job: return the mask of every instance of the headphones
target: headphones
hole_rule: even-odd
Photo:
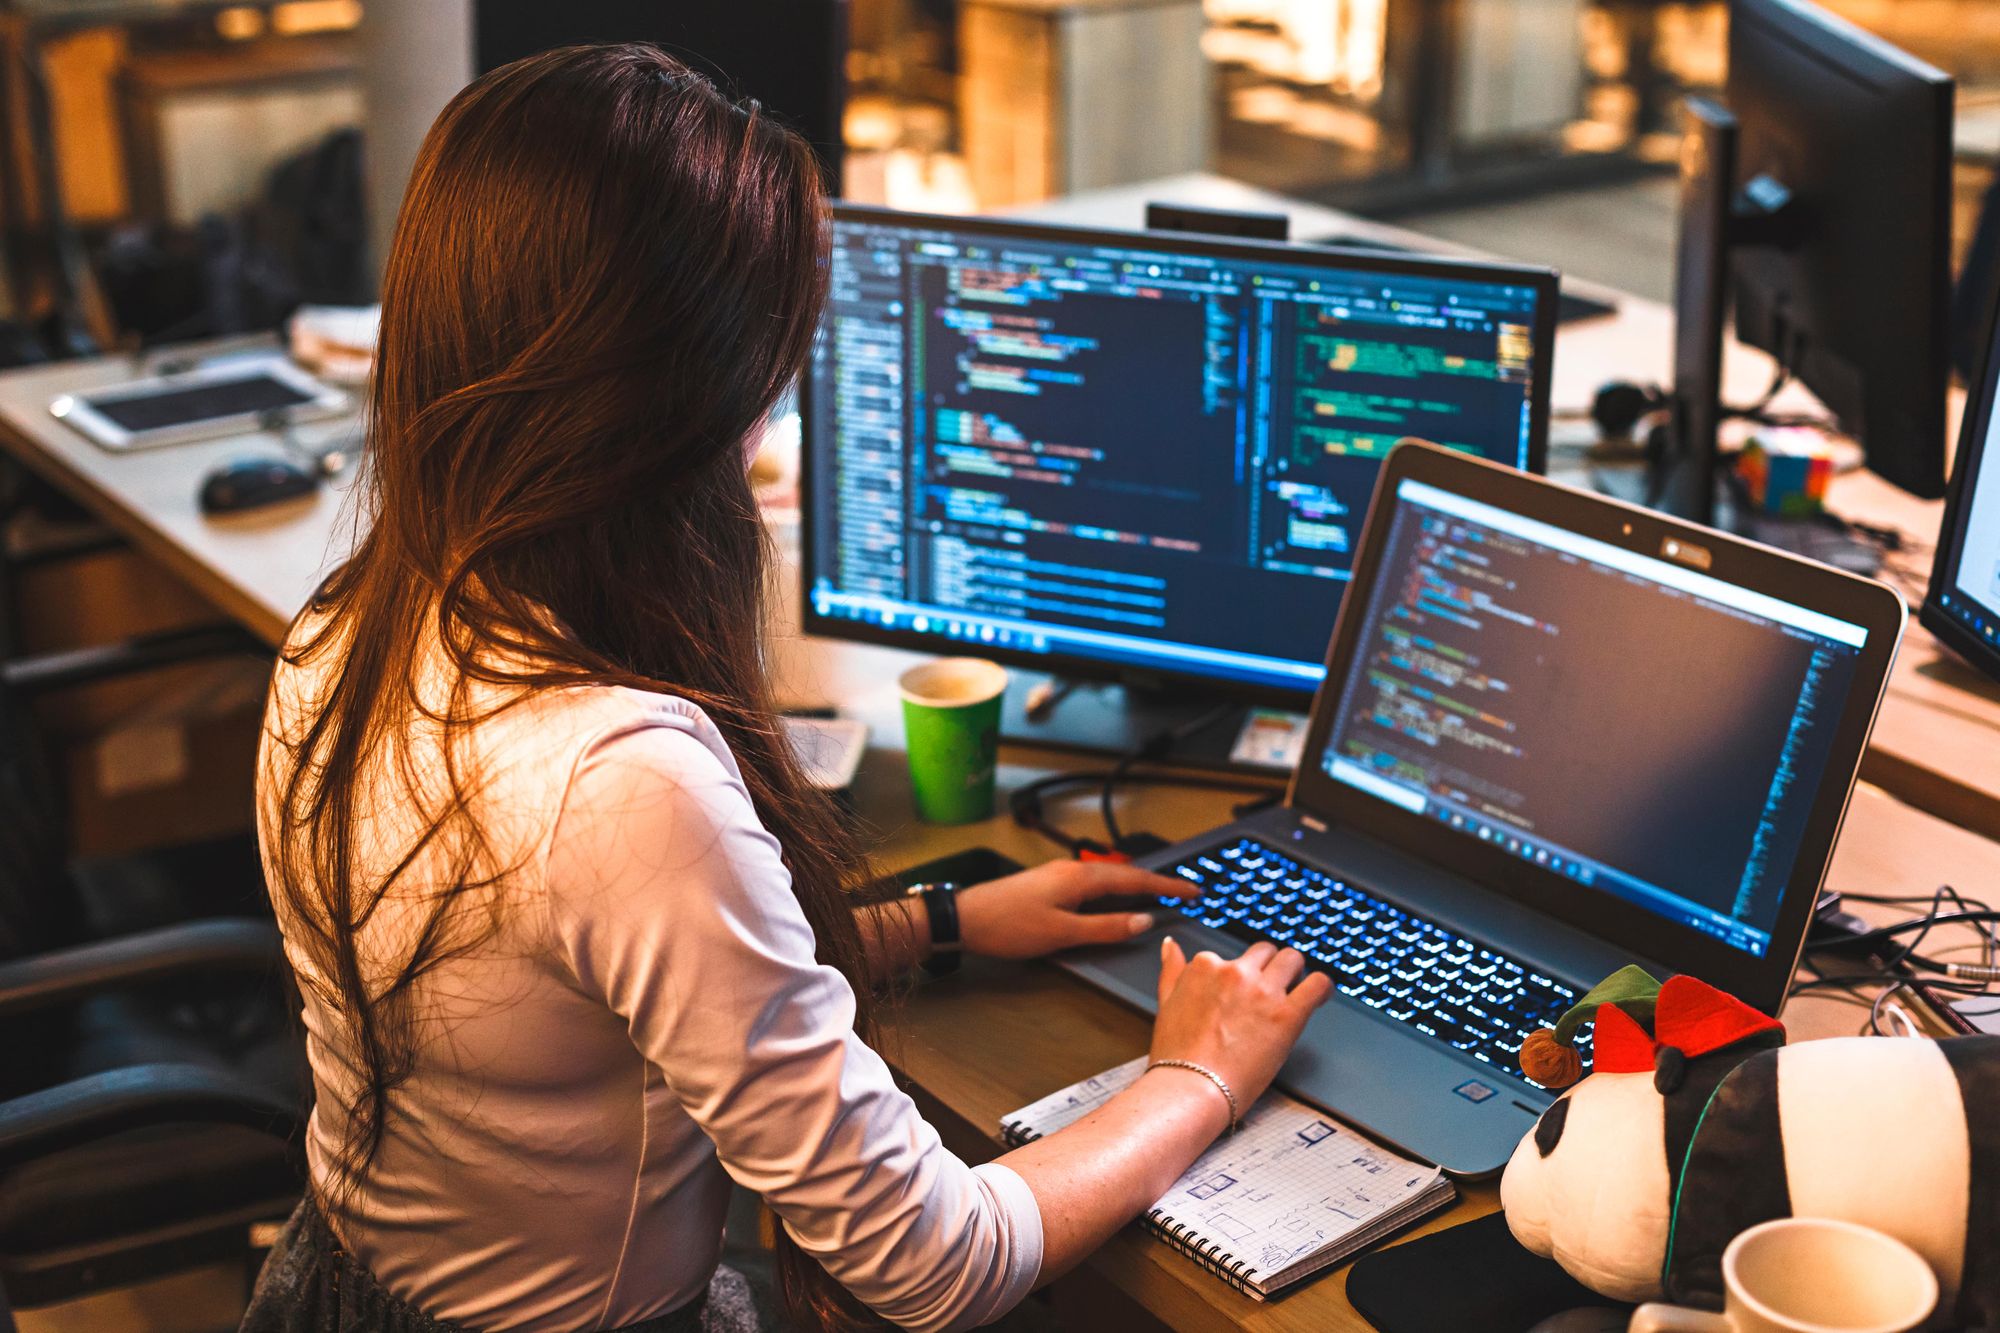
[[[1589,412],[1603,442],[1630,441],[1643,421],[1670,408],[1670,395],[1658,385],[1621,381],[1609,381],[1599,387],[1593,398]]]

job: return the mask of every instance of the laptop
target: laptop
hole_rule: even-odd
[[[1230,957],[1258,939],[1295,947],[1337,984],[1279,1076],[1286,1088],[1404,1150],[1463,1176],[1495,1173],[1553,1096],[1521,1075],[1520,1044],[1611,971],[1636,962],[1660,978],[1689,972],[1774,1015],[1783,1003],[1906,617],[1901,599],[1887,587],[1736,538],[1432,446],[1405,441],[1385,461],[1312,712],[1305,749],[1285,802],[1142,859],[1142,864],[1202,887],[1198,900],[1163,899],[1163,926],[1129,944],[1066,956],[1062,965],[1122,1000],[1153,1009],[1161,931]]]

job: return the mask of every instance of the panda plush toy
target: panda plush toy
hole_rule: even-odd
[[[1554,1029],[1536,1033],[1522,1051],[1525,1072],[1548,1087],[1576,1086],[1547,1110],[1513,1155],[1501,1181],[1501,1202],[1512,1232],[1528,1250],[1554,1259],[1578,1281],[1609,1298],[1722,1308],[1721,1253],[1736,1235],[1756,1223],[1790,1215],[1835,1218],[1872,1226],[1907,1243],[1931,1264],[1940,1282],[1940,1321],[1975,1328],[2000,1328],[2000,1037],[1831,1039],[1786,1046],[1780,1022],[1689,976],[1661,983],[1629,967],[1594,989]],[[1594,1019],[1593,1072],[1579,1083],[1575,1036]]]

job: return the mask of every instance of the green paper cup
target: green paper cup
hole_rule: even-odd
[[[991,818],[995,804],[995,772],[1001,704],[1008,678],[1006,670],[993,662],[970,658],[941,659],[906,671],[900,678],[908,756],[916,811],[925,822],[949,825],[963,824]]]

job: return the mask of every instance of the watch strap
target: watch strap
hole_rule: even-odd
[[[917,884],[906,891],[909,896],[921,899],[928,920],[931,954],[922,964],[924,971],[933,976],[947,975],[958,970],[962,963],[962,938],[956,899],[958,886],[950,883]]]

